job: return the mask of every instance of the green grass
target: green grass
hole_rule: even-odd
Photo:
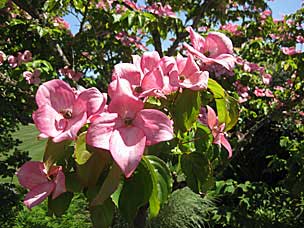
[[[35,126],[32,124],[31,124],[24,126],[20,126],[20,130],[14,133],[13,136],[14,138],[18,139],[23,142],[17,147],[21,150],[24,151],[28,151],[31,158],[36,161],[41,161],[43,157],[44,150],[46,142],[46,140],[38,140],[37,137],[39,133]]]

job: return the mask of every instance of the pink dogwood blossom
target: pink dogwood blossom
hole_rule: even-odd
[[[295,47],[282,47],[281,49],[284,54],[287,55],[291,55],[289,56],[294,55],[300,53],[300,51],[297,51]]]
[[[0,67],[6,59],[6,56],[4,52],[0,51]]]
[[[215,112],[211,107],[207,105],[207,109],[204,107],[202,107],[200,117],[199,119],[201,123],[207,126],[208,126],[212,133],[213,137],[213,144],[216,144],[220,146],[222,145],[226,148],[227,152],[228,150],[229,158],[232,157],[232,149],[230,144],[226,138],[224,130],[225,130],[225,123],[220,124],[218,121],[218,119]]]
[[[59,73],[67,78],[68,78],[75,81],[79,81],[80,78],[83,77],[83,73],[81,72],[77,72],[71,69],[67,66],[66,66],[63,68],[59,69]]]
[[[116,88],[117,79],[122,78],[128,80],[131,86],[134,95],[139,97],[156,96],[163,96],[162,92],[161,92],[164,86],[163,77],[163,73],[160,64],[161,59],[157,51],[151,52],[145,52],[142,57],[135,55],[133,57],[133,64],[129,63],[122,63],[115,65],[114,70],[112,76],[112,81],[109,86],[109,93],[110,97],[111,97]]]
[[[271,83],[272,79],[272,78],[271,74],[266,74],[268,73],[262,75],[263,84],[264,83],[265,85],[269,85]]]
[[[24,200],[24,204],[30,209],[35,206],[41,203],[45,199],[52,194],[52,199],[57,198],[62,193],[66,192],[65,177],[61,166],[53,166],[47,171],[45,167],[43,162],[34,161],[30,161],[23,164],[17,173],[17,176],[20,184],[24,187],[30,190],[26,195]]]
[[[201,59],[203,66],[205,65],[207,66],[216,64],[224,68],[229,71],[232,71],[236,61],[236,59],[233,55],[233,46],[231,40],[225,35],[221,33],[217,32],[210,32],[205,39],[197,33],[190,27],[188,27],[187,30],[190,34],[190,39],[192,46],[185,44],[184,45],[190,53],[197,57]]]
[[[54,26],[59,27],[59,28],[69,30],[70,26],[69,23],[62,18],[60,17],[55,17],[54,20]]]
[[[127,80],[118,78],[117,80],[115,92],[112,96],[112,99],[108,107],[108,112],[103,112],[93,121],[88,130],[86,140],[89,145],[99,148],[109,150],[114,160],[119,166],[127,178],[130,177],[138,165],[144,152],[145,146],[153,145],[159,142],[169,140],[173,138],[173,132],[172,121],[163,113],[157,110],[151,109],[143,109],[144,103],[132,94],[130,83]]]
[[[254,93],[257,97],[264,97],[265,95],[265,90],[260,88],[255,88]]]
[[[36,96],[36,102],[39,108],[33,114],[33,119],[36,126],[40,132],[40,137],[45,138],[52,137],[53,142],[57,143],[66,140],[75,139],[80,128],[86,123],[88,118],[90,118],[95,114],[100,113],[104,108],[106,101],[106,96],[102,94],[95,88],[86,89],[82,91],[77,95],[68,84],[61,80],[55,79],[42,84],[38,89]]]
[[[39,69],[35,69],[34,72],[27,71],[23,72],[23,76],[29,85],[30,84],[39,84],[41,80],[40,80],[39,76],[40,78],[40,73],[41,73]]]

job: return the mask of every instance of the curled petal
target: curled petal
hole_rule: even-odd
[[[39,204],[50,195],[55,187],[55,184],[52,182],[46,182],[35,187],[29,192],[26,195],[24,199],[24,204],[30,209],[35,206]]]
[[[187,30],[190,34],[190,39],[192,46],[193,44],[194,49],[199,50],[197,51],[203,52],[205,44],[205,38],[204,38],[193,30],[192,27],[188,27]]]
[[[129,81],[130,84],[133,85],[137,86],[140,85],[141,77],[141,73],[138,67],[136,67],[136,65],[128,63],[121,63],[114,66],[114,70],[112,76],[112,80],[116,80],[119,76],[119,78],[123,78]]]
[[[204,48],[208,51],[210,59],[211,58],[215,58],[220,55],[223,54],[233,54],[233,46],[232,42],[225,34],[218,32],[210,32],[207,36],[205,42],[206,47]]]
[[[230,144],[226,138],[224,134],[222,134],[221,139],[221,144],[225,147],[229,154],[229,158],[233,157],[232,156],[232,149]]]
[[[139,128],[143,130],[146,137],[147,138],[146,145],[151,145],[155,144],[159,142],[170,140],[173,138],[173,123],[165,114],[160,111],[152,109],[145,109],[140,111],[137,115],[135,120],[134,121],[134,125]]]
[[[29,189],[33,189],[35,186],[48,182],[47,176],[46,176],[44,164],[42,162],[34,161],[29,161],[22,165],[18,172],[17,173],[17,177],[18,179],[20,184],[24,187]]]
[[[123,172],[125,174],[126,178],[130,177],[138,165],[142,157],[144,150],[146,142],[146,137],[141,129],[137,127],[130,126],[128,127],[124,127],[116,129],[113,133],[110,140],[110,151],[113,158]]]
[[[207,105],[207,113],[208,127],[212,130],[216,125],[217,127],[217,121],[218,123],[217,117],[215,112],[211,107]]]

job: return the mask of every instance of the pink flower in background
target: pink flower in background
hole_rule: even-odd
[[[107,10],[111,8],[114,1],[115,0],[101,0],[96,4],[96,8],[102,8],[103,10]]]
[[[212,133],[213,137],[213,143],[218,145],[221,146],[221,145],[225,147],[229,154],[229,158],[233,157],[232,156],[232,149],[230,144],[226,138],[224,130],[225,128],[225,123],[220,124],[218,121],[218,119],[215,112],[211,107],[207,105],[207,109],[204,107],[202,107],[201,112],[200,118],[199,119],[201,123],[207,126],[208,126]]]
[[[304,37],[302,36],[297,36],[296,39],[297,42],[303,44],[304,42]]]
[[[55,79],[42,84],[38,89],[36,96],[36,102],[39,108],[33,114],[33,120],[40,133],[39,137],[44,138],[52,137],[53,142],[57,143],[66,140],[71,140],[76,138],[78,132],[83,125],[87,123],[87,119],[92,117],[92,115],[100,113],[103,109],[106,103],[106,99],[105,95],[101,94],[96,88],[92,88],[81,91],[78,96],[69,85],[61,80]]]
[[[239,29],[238,31],[238,25],[230,23],[223,25],[219,28],[222,30],[228,31],[229,32],[236,36],[238,36],[242,35],[242,33]]]
[[[54,23],[53,23],[55,27],[60,27],[58,28],[69,30],[70,26],[69,23],[62,18],[60,17],[55,17],[54,19]]]
[[[113,95],[107,111],[100,114],[89,127],[86,140],[89,145],[99,148],[109,150],[114,160],[119,166],[127,178],[130,177],[138,165],[144,152],[145,147],[163,141],[171,140],[173,137],[173,132],[172,121],[163,113],[157,110],[151,109],[144,109],[144,103],[139,99],[133,95],[130,84],[127,80],[118,78],[117,80],[115,92]]]
[[[271,10],[267,10],[263,11],[260,15],[262,20],[265,20],[269,15],[270,17],[272,13]]]
[[[282,47],[281,49],[284,54],[287,55],[291,55],[289,56],[301,53],[300,51],[296,51],[296,48],[294,47]]]
[[[236,87],[237,91],[240,96],[239,101],[239,103],[243,103],[247,101],[249,98],[250,100],[249,92],[250,88],[248,86],[244,86],[238,79],[234,84]]]
[[[272,75],[265,73],[267,74],[263,74],[262,77],[263,82],[265,85],[269,85],[271,83],[272,79]]]
[[[25,50],[23,54],[21,56],[21,62],[24,63],[32,61],[32,54],[29,50]]]
[[[110,97],[115,93],[116,86],[118,77],[120,78],[128,80],[134,95],[139,97],[156,96],[163,96],[162,92],[161,92],[164,86],[163,73],[160,64],[161,59],[157,51],[151,52],[145,52],[141,57],[137,55],[133,55],[133,64],[129,63],[122,63],[115,65],[114,70],[112,76],[112,81],[109,86],[108,92]]]
[[[265,91],[265,96],[268,97],[273,98],[274,96],[271,90],[267,89]]]
[[[264,89],[256,88],[255,87],[254,94],[258,97],[264,97],[265,95],[265,90]]]
[[[174,18],[176,18],[176,14],[172,11],[172,9],[170,5],[167,5],[163,6],[161,2],[157,2],[157,3],[154,2],[151,6],[147,6],[145,9],[149,12],[160,16],[166,16]]]
[[[70,70],[68,66],[64,66],[66,67],[59,69],[59,73],[67,78],[68,78],[75,81],[79,81],[79,80],[83,75],[83,73],[81,72],[77,72],[71,69]]]
[[[190,34],[190,38],[192,46],[185,44],[184,45],[190,53],[199,58],[202,62],[202,67],[211,65],[216,64],[224,68],[229,71],[232,71],[236,61],[236,59],[233,55],[233,46],[231,40],[225,35],[221,33],[217,32],[210,32],[205,39],[197,33],[190,27],[188,27],[187,30]]]
[[[61,166],[52,166],[48,172],[45,167],[43,162],[38,162],[30,161],[23,164],[17,173],[17,176],[20,184],[24,187],[30,190],[26,195],[24,199],[24,204],[30,209],[35,206],[41,203],[45,199],[52,194],[52,199],[57,198],[62,193],[66,192],[65,177]]]
[[[0,67],[6,59],[6,56],[4,52],[0,51]]]
[[[35,69],[33,73],[29,71],[27,71],[23,72],[23,76],[29,85],[30,84],[39,84],[41,82],[40,77],[40,73],[41,73],[39,69]]]
[[[10,67],[14,68],[18,66],[18,58],[14,57],[16,56],[11,55],[9,56],[8,57],[8,62],[10,66]]]
[[[17,57],[16,57],[12,55],[11,54],[8,58],[8,62],[10,66],[10,67],[14,68],[22,64],[23,63],[29,62],[32,61],[32,54],[29,50],[25,50],[24,53],[18,52]]]
[[[196,63],[193,56],[190,53],[187,58],[180,55],[177,56],[176,61],[176,67],[172,69],[169,75],[171,85],[175,87],[188,88],[192,90],[198,90],[207,89],[209,75],[209,71],[201,71],[197,64]]]

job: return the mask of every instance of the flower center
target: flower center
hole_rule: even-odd
[[[138,87],[135,87],[134,91],[138,93],[142,93],[143,91],[141,86],[136,86]]]
[[[211,53],[209,51],[205,51],[207,52],[204,52],[204,55],[207,57],[209,57]]]
[[[180,75],[179,78],[179,80],[183,82],[185,80],[185,76],[184,75]]]
[[[133,120],[130,118],[125,118],[124,121],[125,125],[130,126],[131,125]]]
[[[72,117],[72,110],[70,109],[64,109],[60,112],[65,119],[71,119]]]

